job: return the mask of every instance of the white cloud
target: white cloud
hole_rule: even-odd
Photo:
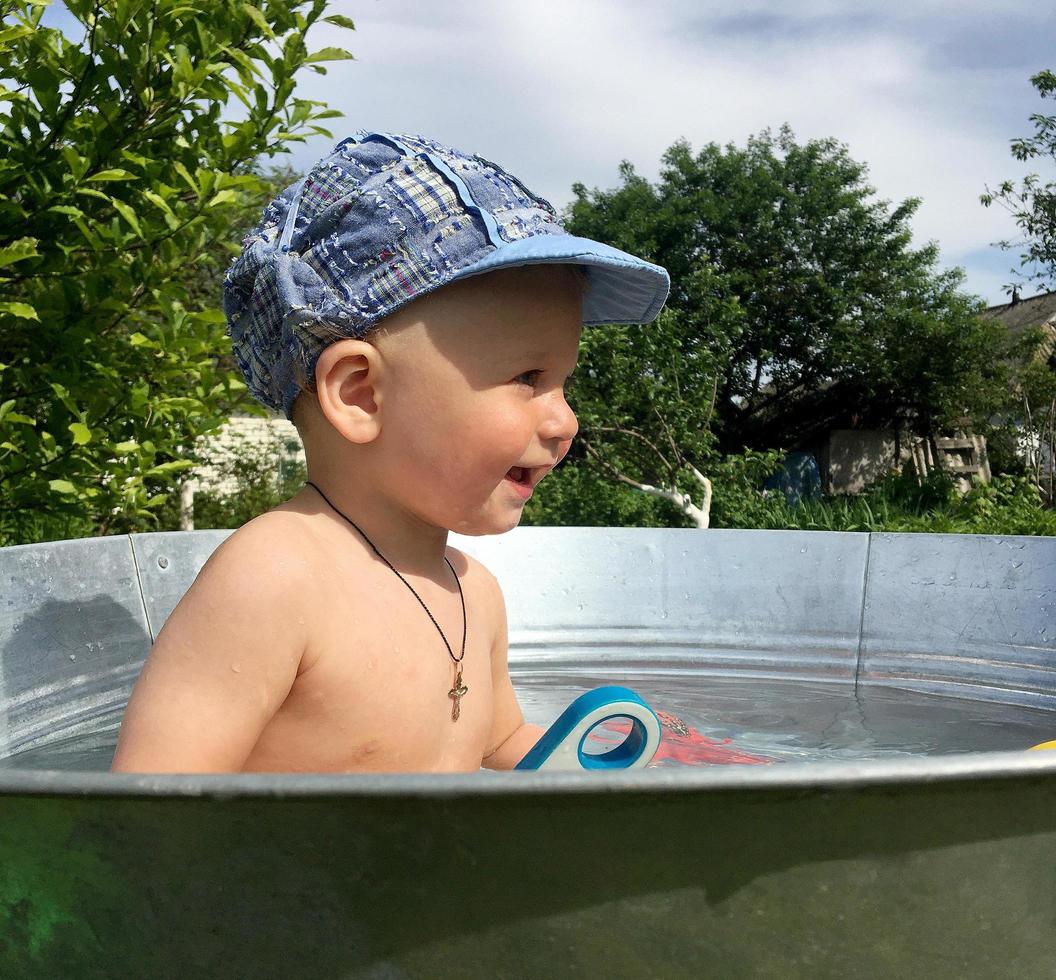
[[[1045,108],[1027,78],[1048,65],[1035,63],[1047,49],[1035,35],[1055,20],[1022,0],[1009,0],[996,12],[990,0],[916,0],[912,5],[868,0],[853,4],[831,0],[802,0],[793,9],[779,0],[742,0],[734,11],[725,3],[679,0],[645,6],[635,0],[534,0],[530,3],[457,0],[435,5],[405,0],[346,0],[327,9],[353,18],[355,33],[318,23],[307,35],[310,49],[336,44],[353,50],[357,61],[329,63],[327,76],[299,73],[297,96],[324,101],[347,115],[324,123],[336,140],[359,128],[421,133],[497,161],[558,207],[568,202],[573,181],[606,188],[616,186],[618,162],[628,158],[643,176],[656,180],[663,151],[682,136],[697,150],[709,142],[742,144],[749,134],[789,121],[800,140],[831,135],[848,144],[851,157],[867,164],[879,197],[895,202],[913,195],[924,200],[914,220],[915,241],[938,240],[943,265],[965,265],[969,289],[999,303],[1003,269],[1016,257],[987,246],[1016,232],[1004,210],[979,204],[983,188],[1026,171],[1008,153],[1008,140],[1033,131],[1028,116]],[[317,136],[282,159],[305,169],[329,149],[332,140]]]

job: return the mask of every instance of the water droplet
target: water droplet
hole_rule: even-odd
[[[800,553],[806,553],[807,550],[805,546],[800,549]]]
[[[74,654],[70,654],[69,656],[69,660],[71,661],[75,661],[76,659],[76,655]]]
[[[234,672],[240,672],[240,665],[236,663],[231,665],[231,670]]]
[[[1019,568],[1023,565],[1023,561],[1017,561],[1012,563],[1012,566],[1014,569]]]

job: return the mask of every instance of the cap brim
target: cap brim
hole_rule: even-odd
[[[589,273],[582,314],[584,324],[626,323],[645,324],[655,319],[666,301],[670,288],[670,277],[663,267],[647,262],[619,249],[588,239],[562,234],[538,234],[501,245],[483,259],[461,270],[449,282],[508,267],[538,264],[579,264],[592,267]]]

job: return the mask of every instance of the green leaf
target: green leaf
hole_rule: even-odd
[[[0,102],[7,101],[29,101],[28,97],[20,92],[6,88],[6,86],[0,85]]]
[[[190,315],[191,319],[199,323],[208,324],[219,324],[226,323],[226,318],[224,314],[220,309],[210,308]]]
[[[206,204],[206,208],[213,207],[224,202],[237,199],[236,193],[230,189],[224,189],[217,192]]]
[[[134,440],[119,442],[113,446],[113,451],[120,454],[128,454],[134,452],[139,447],[139,443]]]
[[[60,479],[49,480],[49,487],[54,491],[58,493],[71,495],[76,493],[76,489],[73,484],[66,480]]]
[[[69,215],[69,216],[83,218],[85,217],[84,212],[74,206],[64,205],[55,205],[46,209],[47,211],[52,212]]]
[[[123,147],[120,152],[122,156],[138,166],[145,168],[149,166],[152,161],[145,157],[135,153]]]
[[[336,14],[321,18],[322,22],[330,23],[340,27],[346,28],[351,30],[355,30],[355,25],[351,19],[342,15]]]
[[[109,204],[112,204],[112,198],[104,193],[91,188],[76,188],[75,193],[82,195],[95,197],[101,199]]]
[[[89,166],[89,161],[78,154],[77,150],[70,144],[65,144],[60,147],[60,151],[66,161],[70,171],[79,182]]]
[[[120,213],[131,226],[138,236],[141,238],[145,237],[133,210],[126,204],[114,198],[113,204],[114,208]]]
[[[252,113],[253,106],[246,95],[246,88],[230,78],[224,76],[221,80],[236,96]]]
[[[242,7],[244,11],[254,22],[269,39],[276,40],[276,36],[261,10],[247,2],[243,2]]]
[[[325,61],[348,60],[355,60],[354,55],[346,50],[335,47],[327,47],[311,54],[304,60],[303,64],[312,64]]]
[[[111,181],[134,180],[138,179],[137,175],[132,174],[125,170],[118,168],[101,171],[87,178],[88,182],[97,181]]]
[[[143,476],[147,476],[162,475],[174,472],[178,472],[192,468],[198,464],[191,460],[177,460],[175,461],[169,461],[150,468],[143,472]]]
[[[39,317],[34,307],[28,304],[19,302],[0,302],[0,314],[6,313],[22,319],[29,319],[39,321]]]
[[[11,411],[16,403],[16,399],[11,399],[0,405],[0,421],[2,421],[7,414]]]
[[[73,415],[77,416],[81,414],[80,410],[67,388],[61,384],[56,382],[51,382],[50,386],[53,390],[61,402]]]
[[[200,201],[202,194],[200,187],[187,170],[183,163],[177,160],[173,165],[178,174],[182,177]]]
[[[7,42],[13,41],[19,38],[32,35],[34,31],[32,27],[28,25],[16,25],[0,31],[0,44]]]
[[[36,420],[23,414],[11,411],[6,417],[6,420],[10,422],[16,422],[32,426],[36,426]]]
[[[92,246],[96,250],[102,250],[103,246],[98,237],[93,234],[84,220],[74,217],[74,222],[82,233],[85,238]]]
[[[77,422],[68,426],[68,430],[73,434],[75,445],[83,445],[89,443],[92,438],[92,433],[88,426],[81,422]]]
[[[245,52],[240,49],[222,45],[221,49],[231,57],[241,71],[239,73],[243,81],[251,83],[254,78],[262,77],[262,73],[257,66],[249,57]]]
[[[142,189],[140,192],[145,198],[171,217],[175,218],[174,214],[167,202],[155,192],[148,189]]]
[[[27,237],[16,240],[9,245],[0,247],[0,267],[4,267],[27,258],[40,256],[36,249],[39,239]]]

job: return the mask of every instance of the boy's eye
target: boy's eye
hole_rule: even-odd
[[[519,375],[512,380],[516,381],[520,381],[523,379],[529,379],[523,382],[524,383],[534,387],[535,381],[542,372],[543,371],[537,369],[525,372]]]

